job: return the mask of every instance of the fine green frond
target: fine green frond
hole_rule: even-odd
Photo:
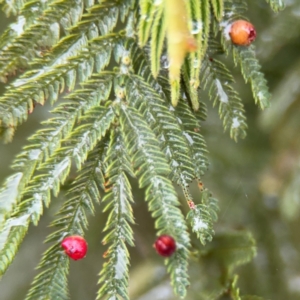
[[[74,128],[70,135],[65,140],[59,149],[52,154],[38,169],[39,173],[31,179],[24,193],[25,201],[21,202],[20,211],[28,210],[27,203],[34,200],[43,200],[43,201],[47,207],[49,205],[50,197],[49,190],[52,190],[54,195],[58,194],[60,187],[60,183],[64,182],[71,166],[72,160],[75,162],[77,169],[80,169],[88,154],[102,138],[113,122],[115,117],[115,115],[111,107],[107,108],[102,106],[93,107],[84,115],[79,119],[80,125]],[[39,219],[32,216],[32,220],[34,223]]]
[[[0,278],[1,278],[15,257],[17,253],[22,240],[26,234],[28,230],[29,224],[29,214],[25,214],[17,217],[13,217],[7,220],[1,228],[0,239],[0,253],[1,257],[0,264]]]
[[[236,46],[232,44],[229,34],[230,27],[231,22],[244,16],[241,16],[247,8],[246,4],[243,2],[233,0],[229,3],[225,3],[225,16],[224,21],[220,23],[220,29],[222,33],[221,39],[222,45],[224,49],[227,53],[232,52],[235,64],[239,64],[241,69],[242,74],[246,82],[250,81],[253,96],[256,104],[258,104],[261,109],[267,108],[270,104],[270,98],[271,96],[268,89],[267,82],[265,78],[263,73],[260,71],[261,67],[256,57],[255,53],[255,49],[253,45],[245,47],[240,46]],[[232,7],[233,3],[235,5]]]
[[[208,162],[207,155],[208,151],[207,148],[206,143],[203,137],[200,133],[201,130],[199,121],[198,121],[188,105],[183,98],[178,105],[178,108],[174,112],[176,118],[181,121],[179,122],[182,135],[186,141],[187,149],[186,151],[192,162],[192,166],[194,170],[194,178],[200,179],[206,171],[208,167]],[[201,113],[202,108],[201,106],[199,113]]]
[[[109,33],[113,31],[113,30],[117,24],[118,19],[121,18],[121,21],[124,22],[124,18],[128,15],[132,0],[127,0],[123,1],[117,0],[112,0],[110,1],[103,1],[99,4],[94,4],[91,8],[87,9],[87,13],[83,14],[82,18],[75,27],[74,25],[70,30],[71,33],[80,35],[84,34],[91,39],[98,36],[104,36]]]
[[[189,195],[187,199],[190,207],[190,211],[187,215],[187,219],[191,226],[193,232],[195,232],[203,245],[207,243],[212,241],[214,233],[213,227],[213,223],[217,221],[218,215],[217,215],[219,208],[216,199],[212,197],[209,191],[205,187],[201,192],[200,204],[194,203]],[[186,191],[185,194],[186,197]]]
[[[51,47],[59,41],[60,35],[60,25],[61,29],[67,31],[69,27],[78,22],[82,16],[83,6],[80,2],[73,0],[67,1],[55,0],[50,3],[43,12],[43,17],[37,16],[30,26],[23,28],[26,21],[25,17],[19,18],[18,31],[18,35],[12,43],[8,45],[0,51],[1,58],[0,65],[0,78],[4,78],[19,68],[28,67],[28,62],[38,55],[34,48],[37,44],[41,47]]]
[[[224,19],[229,20],[233,20],[242,17],[248,9],[248,5],[246,0],[227,0],[225,1],[224,2],[224,13],[226,18]],[[231,14],[230,12],[231,9]]]
[[[104,231],[108,231],[103,240],[103,244],[110,244],[110,245],[104,256],[108,260],[104,265],[100,273],[98,299],[118,299],[122,296],[122,299],[129,300],[128,291],[128,278],[129,254],[126,244],[133,246],[133,232],[130,226],[134,221],[131,205],[133,198],[130,184],[125,173],[133,175],[133,171],[131,167],[130,159],[125,149],[124,142],[119,129],[116,128],[115,132],[111,132],[110,142],[105,159],[105,176],[106,180],[105,187],[106,194],[102,201],[105,205],[103,211],[110,211]]]
[[[174,109],[171,105],[166,105],[166,94],[169,95],[169,91],[166,87],[168,86],[164,79],[160,77],[157,82],[152,76],[141,52],[135,48],[132,59],[135,72],[148,79],[146,83],[141,77],[136,76],[132,76],[127,80],[126,89],[128,98],[132,99],[131,103],[141,112],[156,135],[167,158],[171,167],[172,171],[170,178],[183,186],[187,186],[195,177],[200,178],[207,166],[207,162],[203,154],[207,152],[204,140],[199,133],[195,132],[199,128],[199,124],[188,105],[186,103],[178,104],[178,109]],[[201,107],[199,114],[203,115],[203,108]],[[183,127],[187,130],[183,132]],[[157,88],[153,89],[154,85]],[[196,140],[192,141],[193,137]]]
[[[140,17],[139,21],[138,30],[139,41],[142,47],[143,46],[147,43],[147,42],[149,38],[153,22],[154,22],[154,18],[158,8],[157,8],[152,0],[141,0],[139,1],[140,5]]]
[[[207,49],[208,40],[209,36],[209,31],[211,19],[210,5],[208,0],[201,1],[201,5],[198,0],[194,0],[189,2],[189,6],[191,13],[192,30],[191,31],[195,40],[196,46],[196,50],[189,54],[185,60],[183,69],[182,70],[182,75],[186,91],[190,99],[194,111],[198,111],[199,107],[199,93],[198,88],[200,84],[200,73],[203,57]]]
[[[160,60],[159,58],[162,54],[164,39],[166,33],[168,38],[167,45],[168,50],[169,72],[169,79],[171,90],[171,101],[174,107],[177,105],[180,95],[180,69],[188,52],[192,52],[186,61],[189,76],[185,78],[191,98],[193,108],[196,112],[199,107],[197,96],[197,89],[199,85],[199,76],[201,65],[201,60],[205,52],[208,37],[210,18],[210,7],[209,0],[204,1],[205,3],[200,3],[196,0],[186,2],[179,0],[175,3],[159,1],[152,3],[149,1],[141,1],[141,14],[139,26],[139,37],[141,46],[145,46],[150,35],[151,37],[151,67],[152,75],[156,78],[159,72],[160,66]],[[185,14],[180,17],[180,13]],[[147,19],[143,17],[147,15]]]
[[[202,34],[202,54],[201,59],[202,59],[206,52],[208,44],[210,30],[211,18],[211,14],[210,9],[209,0],[204,0],[202,1],[201,2],[201,9],[203,33]]]
[[[47,6],[47,1],[42,2],[38,0],[32,1],[27,0],[25,5],[21,9],[18,15],[16,22],[10,24],[10,26],[4,31],[0,37],[0,53],[2,53],[7,46],[16,42],[16,40],[20,34],[34,22],[35,18],[43,13]],[[0,78],[1,81],[5,81],[5,78]]]
[[[139,178],[139,183],[141,188],[147,186],[151,181],[152,175],[156,174],[163,176],[168,176],[171,171],[165,156],[161,150],[158,142],[148,125],[138,112],[136,109],[122,105],[120,109],[120,124],[125,137],[125,143],[133,162],[134,168],[138,170],[135,175],[139,177],[141,173],[144,175]]]
[[[189,280],[187,271],[188,263],[190,241],[185,221],[180,210],[176,206],[178,205],[178,201],[176,193],[172,184],[169,180],[161,176],[157,176],[152,179],[150,184],[146,191],[146,200],[149,206],[149,210],[152,211],[152,216],[156,218],[155,226],[158,230],[157,235],[168,234],[172,236],[176,241],[177,250],[171,257],[166,260],[167,271],[170,273],[171,281],[175,294],[179,295],[181,298],[185,298],[187,286],[189,285]]]
[[[58,229],[47,237],[46,242],[55,242],[44,254],[38,266],[40,270],[39,274],[33,280],[32,286],[27,295],[26,300],[43,299],[69,299],[67,277],[69,270],[69,260],[63,252],[60,244],[64,237],[70,235],[84,235],[84,230],[88,227],[87,213],[94,214],[94,203],[100,202],[100,190],[104,185],[104,177],[102,173],[102,155],[105,143],[100,143],[90,154],[84,166],[80,171],[77,177],[73,182],[67,194],[68,200],[64,202],[55,219],[50,225]]]
[[[17,173],[13,174],[12,176],[8,177],[3,187],[0,191],[0,224],[2,224],[5,218],[9,217],[12,212],[12,210],[19,201],[26,187],[34,172],[40,165],[44,161],[50,156],[61,146],[63,139],[68,137],[74,126],[81,116],[89,109],[98,105],[102,101],[107,99],[110,93],[112,82],[111,84],[112,77],[110,73],[105,72],[98,75],[94,75],[91,79],[82,84],[82,89],[78,89],[64,98],[67,100],[56,108],[51,112],[57,116],[44,122],[45,127],[29,138],[30,144],[26,146],[22,152],[17,156],[13,163],[12,167]]]
[[[157,77],[160,70],[160,59],[162,54],[163,48],[166,29],[166,24],[165,19],[163,15],[164,9],[163,10],[163,5],[159,5],[157,9],[157,12],[152,26],[151,41],[151,70],[154,77]]]
[[[194,179],[195,175],[193,172],[193,163],[187,154],[188,152],[188,147],[183,135],[178,124],[178,122],[173,113],[174,109],[171,105],[167,106],[165,102],[153,88],[142,80],[142,78],[136,76],[126,82],[126,88],[127,94],[130,99],[135,99],[130,104],[137,108],[157,137],[160,142],[162,150],[168,160],[171,170],[170,176],[171,180],[183,185],[186,186]]]
[[[176,241],[177,249],[173,256],[166,260],[167,269],[170,274],[172,283],[175,293],[181,297],[185,296],[188,283],[187,262],[189,252],[188,249],[190,243],[186,225],[182,214],[178,207],[179,203],[175,190],[171,182],[167,177],[171,171],[164,155],[160,149],[157,139],[144,120],[134,108],[127,107],[123,104],[120,108],[120,122],[123,134],[125,138],[125,145],[130,156],[135,170],[135,174],[138,178],[140,187],[147,187],[145,196],[149,206],[149,210],[152,212],[152,216],[156,218],[155,226],[158,230],[158,235],[163,234],[170,234]]]
[[[46,98],[52,102],[56,101],[60,93],[64,91],[66,85],[69,91],[74,88],[78,71],[79,82],[85,81],[90,77],[95,63],[95,68],[99,73],[109,62],[112,51],[106,51],[107,47],[103,46],[102,51],[98,51],[95,61],[88,52],[78,53],[73,49],[73,55],[77,54],[77,56],[69,58],[66,55],[63,60],[58,59],[54,64],[47,68],[42,72],[38,71],[33,74],[29,72],[15,82],[11,88],[0,100],[0,116],[2,120],[2,126],[10,128],[15,126],[27,119],[28,111],[32,110],[33,100],[43,104]],[[110,41],[109,36],[107,40],[103,38],[94,39],[94,49],[95,53],[104,44]],[[86,39],[81,39],[75,42],[81,48],[82,44],[86,44]],[[68,40],[72,39],[71,35]],[[14,105],[9,104],[14,102]]]
[[[213,9],[214,14],[216,18],[219,22],[222,20],[224,12],[224,0],[211,0],[211,4]]]
[[[53,48],[49,54],[39,60],[34,62],[33,66],[34,70],[27,72],[12,84],[8,91],[0,100],[0,126],[4,129],[5,141],[11,141],[15,127],[27,119],[28,113],[32,111],[34,102],[43,104],[47,99],[52,102],[56,101],[59,95],[67,87],[69,92],[74,88],[76,81],[80,83],[90,77],[94,67],[98,73],[109,63],[112,50],[116,45],[120,36],[117,34],[108,34],[115,26],[118,19],[119,9],[108,3],[109,4],[97,5],[90,10],[90,13],[84,15],[81,22],[76,26],[72,28],[72,34],[64,38]],[[129,0],[121,4],[117,2],[123,10],[120,18],[124,18],[128,12],[131,4]],[[105,23],[105,17],[109,17],[109,21]],[[105,35],[99,37],[99,32]],[[39,69],[43,64],[43,70]],[[102,18],[103,22],[97,21]]]
[[[11,252],[16,251],[24,236],[20,233],[24,230],[25,223],[33,222],[36,226],[43,211],[43,203],[48,207],[51,199],[50,191],[52,190],[53,194],[57,195],[60,188],[60,184],[64,182],[70,171],[72,160],[74,160],[78,169],[80,169],[83,162],[86,160],[88,152],[92,150],[104,135],[114,120],[115,115],[112,109],[100,106],[91,109],[80,119],[87,123],[82,124],[75,128],[59,149],[52,154],[39,168],[39,174],[33,177],[30,181],[24,192],[22,202],[16,207],[15,211],[9,219],[7,219],[4,225],[5,230],[0,235],[4,245],[0,251],[0,255],[5,255],[13,258]],[[4,273],[11,261],[6,259],[3,269],[0,270],[0,276]],[[13,231],[10,224],[16,220],[22,219],[22,225],[14,225]],[[13,250],[9,247],[12,243],[15,245]],[[18,239],[14,236],[17,235]]]
[[[276,12],[278,12],[283,9],[284,9],[285,5],[284,0],[266,0],[266,2],[270,4],[271,8]]]
[[[69,269],[69,260],[63,253],[59,242],[55,244],[44,253],[41,264],[37,267],[43,269],[33,280],[31,289],[29,291],[26,296],[25,300],[42,299],[55,299],[68,300],[70,299],[67,281],[67,277]]]
[[[219,108],[219,114],[223,124],[224,130],[229,129],[230,135],[236,142],[238,138],[244,138],[246,135],[247,124],[246,123],[246,118],[244,114],[244,107],[238,93],[232,87],[234,80],[231,74],[225,65],[221,62],[213,58],[210,60],[207,56],[203,62],[201,73],[201,76],[203,89],[208,91],[208,95],[213,102],[214,107],[218,102]]]
[[[155,3],[153,1],[145,0],[140,0],[140,8],[139,33],[139,42],[141,46],[145,46],[151,34],[151,43],[150,41],[151,53],[150,55],[151,59],[151,70],[154,77],[158,76],[160,69],[160,60],[163,49],[165,36],[166,32],[166,24],[164,14],[164,5],[163,1]]]
[[[217,222],[218,218],[219,207],[217,199],[213,197],[209,190],[206,188],[200,188],[202,193],[201,196],[201,201],[206,208],[211,218],[212,222]]]
[[[30,1],[28,0],[1,0],[0,3],[1,8],[7,16],[10,16],[11,14],[16,15],[18,14],[26,2]]]
[[[68,77],[66,80],[69,86],[74,85],[75,75],[71,67],[68,71],[63,65],[61,69],[55,69],[55,74],[51,68],[48,73],[44,74],[44,72],[38,72],[34,75],[30,76],[26,75],[23,79],[18,79],[7,93],[0,99],[1,115],[1,126],[8,127],[16,126],[27,118],[28,112],[32,111],[33,107],[33,100],[39,103],[43,104],[46,98],[50,98],[51,101],[56,100],[60,91],[64,88],[65,83],[62,80],[62,75],[66,75]],[[14,103],[14,105],[10,105],[10,103]]]
[[[194,38],[196,42],[197,50],[189,54],[188,58],[185,63],[188,64],[189,74],[189,81],[185,83],[190,87],[191,91],[191,97],[194,109],[198,111],[198,94],[197,89],[199,85],[199,76],[200,72],[203,53],[203,31],[204,27],[202,22],[203,22],[201,13],[202,13],[201,7],[197,0],[192,0],[194,1],[190,1],[190,11],[192,22],[192,33]]]
[[[2,187],[0,191],[0,227],[1,229],[3,223],[5,220],[9,215],[18,201],[20,197],[19,191],[20,189],[19,187],[21,182],[23,178],[23,174],[22,172],[18,172],[8,177]],[[31,168],[33,167],[30,164],[28,167],[29,172],[32,172]]]
[[[199,103],[198,86],[200,82],[199,77],[198,75],[196,82],[194,79],[191,79],[191,76],[193,76],[195,72],[192,71],[197,68],[198,70],[197,64],[196,62],[191,60],[191,59],[186,59],[182,70],[182,75],[184,86],[185,89],[187,93],[191,103],[194,110],[194,111],[198,111],[199,107]],[[192,54],[192,59],[195,59],[195,54]],[[196,63],[194,68],[193,63]]]
[[[253,45],[246,48],[241,48],[237,47],[233,48],[233,56],[236,64],[240,64],[242,73],[244,78],[246,82],[250,81],[253,96],[256,104],[258,104],[261,109],[267,108],[270,104],[270,99],[271,95],[268,90],[267,81],[264,76],[264,74],[260,71],[261,67],[257,59],[255,54],[255,50]]]

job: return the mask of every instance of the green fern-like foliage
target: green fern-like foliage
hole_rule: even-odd
[[[207,148],[200,124],[206,119],[206,95],[217,105],[224,128],[234,140],[245,137],[247,126],[243,102],[233,87],[234,80],[228,67],[215,57],[220,53],[232,54],[246,82],[250,82],[255,102],[262,109],[268,106],[270,96],[253,47],[234,47],[229,40],[228,27],[233,20],[240,18],[245,12],[245,2],[234,0],[187,0],[188,25],[198,48],[185,56],[181,71],[180,85],[176,87],[178,106],[173,108],[174,86],[169,84],[167,50],[166,32],[168,23],[165,17],[164,1],[141,0],[81,1],[76,0],[32,1],[2,1],[0,3],[6,15],[17,15],[15,22],[8,26],[0,38],[0,81],[9,82],[5,93],[0,97],[0,133],[5,142],[11,141],[16,129],[29,118],[36,105],[47,102],[58,103],[40,129],[29,138],[27,144],[13,162],[12,167],[15,173],[6,179],[0,191],[0,276],[2,276],[14,259],[31,223],[36,225],[53,197],[58,195],[73,166],[78,170],[76,178],[68,188],[66,199],[51,225],[54,230],[45,240],[51,244],[38,265],[38,272],[25,299],[69,299],[67,276],[69,271],[69,260],[62,251],[60,244],[64,237],[74,234],[84,235],[88,225],[88,216],[97,209],[96,203],[101,202],[109,215],[106,221],[104,243],[108,247],[105,256],[106,261],[100,273],[98,299],[129,299],[128,290],[130,251],[128,246],[134,246],[133,231],[134,218],[131,206],[134,200],[129,177],[137,180],[139,187],[145,189],[145,200],[155,223],[157,235],[168,234],[176,240],[177,250],[165,262],[175,294],[184,298],[189,284],[188,267],[192,233],[204,244],[212,242],[218,210],[217,201],[202,183],[202,178],[208,167]],[[174,185],[178,183],[186,199],[183,209]],[[193,196],[188,186],[195,180],[200,188],[197,196]],[[282,1],[269,1],[275,12],[282,8]],[[248,261],[251,255],[239,253],[239,261]]]
[[[267,1],[270,5],[272,9],[276,12],[277,12],[283,9],[285,5],[283,0],[267,0]]]

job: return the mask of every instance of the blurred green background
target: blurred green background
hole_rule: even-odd
[[[207,141],[209,150],[210,168],[203,179],[204,183],[219,200],[220,209],[219,220],[215,227],[216,231],[249,229],[257,241],[258,253],[252,262],[238,268],[239,279],[238,284],[242,294],[254,294],[270,300],[300,299],[300,155],[300,0],[286,0],[286,10],[275,15],[264,0],[249,1],[249,18],[256,28],[258,35],[255,43],[259,59],[273,95],[271,108],[261,113],[254,103],[249,85],[245,85],[238,69],[234,67],[230,59],[226,61],[234,70],[236,85],[244,101],[249,129],[246,139],[236,143],[229,138],[229,134],[224,133],[216,110],[208,103],[209,112],[207,120],[203,124],[203,133]],[[143,191],[138,190],[135,182],[133,182],[135,199],[134,212],[136,220],[135,233],[136,247],[131,250],[131,270],[130,291],[132,300],[170,300],[175,298],[170,287],[162,259],[156,255],[152,247],[155,237],[154,226],[143,200]],[[63,195],[53,201],[49,209],[44,215],[38,227],[31,226],[30,231],[20,249],[18,256],[0,283],[0,300],[22,300],[31,281],[36,273],[34,269],[47,246],[42,241],[51,230],[48,225],[62,201]],[[101,244],[102,230],[106,217],[99,208],[96,216],[90,216],[90,226],[87,236],[89,252],[85,260],[71,263],[70,276],[70,291],[72,300],[94,299],[97,288],[97,275],[101,268],[103,261],[102,255],[105,249]],[[27,122],[18,128],[13,143],[6,145],[0,144],[0,183],[11,173],[9,166],[28,138],[40,126],[39,122],[47,117],[50,106],[38,106]],[[213,293],[204,297],[201,293],[204,284],[208,279],[216,283],[214,268],[199,261],[191,263],[191,287],[187,299],[214,299]],[[9,20],[0,12],[0,31],[2,32]],[[4,85],[0,84],[0,95],[4,90]]]

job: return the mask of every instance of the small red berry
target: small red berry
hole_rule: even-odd
[[[86,241],[83,237],[75,235],[73,236],[69,236],[65,238],[64,239],[61,244],[61,245],[64,249],[66,254],[72,259],[74,260],[78,260],[84,258],[87,252],[87,243]]]
[[[234,22],[231,26],[229,34],[231,38],[233,44],[239,45],[242,46],[247,46],[249,45],[255,40],[256,36],[256,31],[253,25],[250,23],[246,21],[242,20],[239,20]]]
[[[169,257],[175,252],[176,248],[176,243],[174,239],[171,236],[167,235],[163,235],[159,237],[158,237],[154,245],[155,248],[158,254],[165,257]]]

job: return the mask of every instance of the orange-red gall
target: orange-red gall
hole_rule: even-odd
[[[175,252],[176,248],[176,244],[175,239],[168,235],[163,235],[159,237],[158,237],[154,245],[155,248],[158,254],[164,257],[169,257]]]
[[[87,252],[87,244],[86,240],[83,237],[76,235],[72,236],[69,236],[65,238],[64,239],[61,243],[62,249],[63,247],[65,252],[71,259],[75,260],[79,260],[85,257]]]
[[[238,20],[231,24],[231,27],[229,33],[232,43],[236,45],[243,46],[247,46],[251,44],[254,41],[256,37],[256,31],[253,25],[250,23],[244,20]]]

